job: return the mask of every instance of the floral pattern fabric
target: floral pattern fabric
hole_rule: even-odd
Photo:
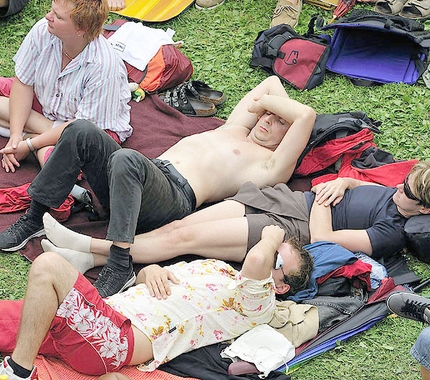
[[[57,313],[57,317],[64,318],[69,328],[77,333],[89,344],[90,344],[102,359],[107,368],[119,368],[123,366],[127,357],[128,349],[128,341],[126,337],[121,335],[121,328],[116,325],[106,316],[92,304],[88,302],[82,294],[73,287],[59,307]]]
[[[138,368],[144,371],[152,371],[161,364],[185,352],[211,344],[235,338],[259,324],[268,323],[272,318],[275,306],[274,282],[271,277],[264,280],[253,280],[244,277],[229,265],[220,260],[198,260],[190,263],[182,262],[168,267],[176,276],[180,283],[171,285],[171,294],[166,300],[159,300],[150,296],[145,284],[140,284],[123,293],[112,296],[106,301],[110,306],[131,320],[134,325],[148,336],[153,345],[154,359],[149,363],[141,364]]]

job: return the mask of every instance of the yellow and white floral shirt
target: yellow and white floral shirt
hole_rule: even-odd
[[[264,280],[253,280],[244,277],[229,265],[222,261],[212,259],[210,260],[197,260],[189,263],[181,262],[166,268],[175,274],[180,283],[171,285],[172,294],[165,300],[159,300],[150,296],[145,284],[136,285],[123,293],[112,296],[107,301],[112,307],[130,319],[132,323],[149,337],[153,344],[154,360],[137,367],[143,371],[152,371],[162,364],[185,352],[215,343],[235,338],[259,324],[267,323],[271,320],[275,307],[274,281],[271,277]]]

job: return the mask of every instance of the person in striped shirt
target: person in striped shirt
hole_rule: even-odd
[[[107,0],[53,0],[51,9],[46,16],[35,24],[25,38],[14,58],[15,64],[15,78],[0,78],[0,127],[0,134],[10,139],[3,150],[2,167],[8,172],[13,172],[20,166],[19,162],[33,151],[42,165],[45,161],[45,155],[49,147],[55,145],[65,127],[71,122],[77,119],[84,119],[90,121],[109,133],[119,143],[125,141],[131,134],[129,101],[131,96],[124,63],[107,40],[101,35],[109,10]]]

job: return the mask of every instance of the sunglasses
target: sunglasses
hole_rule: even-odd
[[[277,250],[276,253],[276,260],[274,265],[274,269],[281,269],[281,271],[285,280],[287,277],[284,272],[283,269],[284,262],[279,252]]]
[[[410,187],[408,182],[409,176],[408,174],[403,182],[404,192],[406,196],[406,197],[419,203],[420,204],[422,204],[422,201],[413,194]]]

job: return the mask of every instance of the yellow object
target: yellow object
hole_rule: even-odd
[[[0,375],[0,380],[8,380],[8,376],[4,374],[5,375]]]
[[[132,92],[132,99],[137,102],[138,102],[144,99],[146,95],[144,90],[141,88],[139,88]]]
[[[123,16],[149,22],[161,22],[166,21],[178,15],[191,5],[195,0],[125,0],[125,8],[119,11],[112,12]]]

